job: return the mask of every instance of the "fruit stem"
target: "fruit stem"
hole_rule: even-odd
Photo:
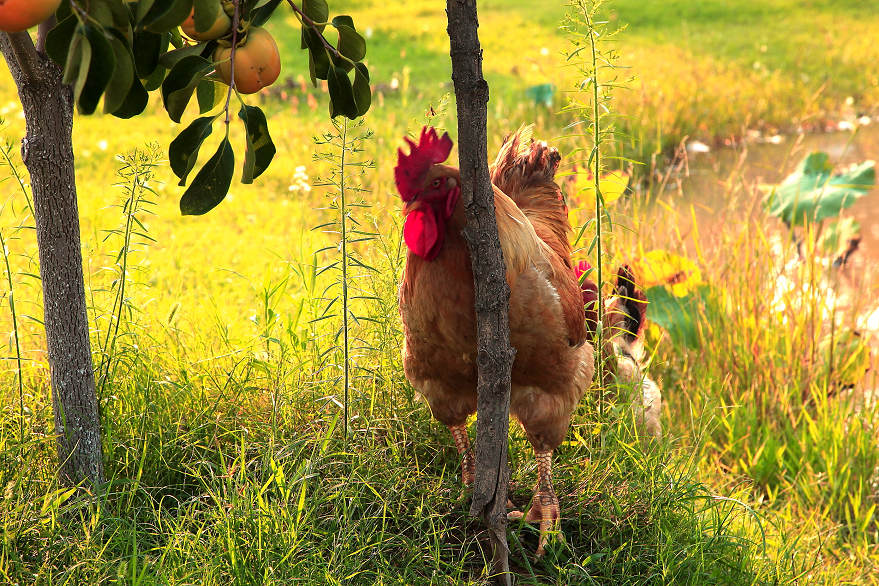
[[[224,108],[225,112],[225,123],[228,136],[230,117],[229,105],[232,92],[235,91],[235,55],[237,47],[239,19],[240,21],[239,0],[233,0],[234,9],[232,21],[232,45],[230,51],[230,77],[228,90]]]

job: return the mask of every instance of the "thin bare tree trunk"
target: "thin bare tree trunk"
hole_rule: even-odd
[[[71,88],[62,83],[62,70],[44,54],[38,53],[29,35],[25,33],[0,33],[0,48],[17,86],[26,120],[26,136],[22,142],[22,159],[29,172],[33,196],[38,250],[44,298],[44,315],[61,481],[66,484],[86,482],[98,487],[104,482],[100,425],[89,336],[83,274],[72,140],[73,100]]]
[[[478,349],[478,381],[476,471],[470,515],[481,515],[490,531],[493,550],[492,575],[496,583],[511,584],[508,558],[506,505],[509,476],[507,458],[511,369],[516,352],[510,347],[508,315],[510,291],[505,278],[504,263],[497,230],[493,193],[488,172],[486,124],[489,88],[482,74],[482,53],[477,33],[478,23],[476,0],[447,0],[448,34],[450,38],[452,69],[458,116],[459,164],[467,223],[464,233],[471,255],[474,279]]]

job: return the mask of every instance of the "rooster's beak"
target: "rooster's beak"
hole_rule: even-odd
[[[403,213],[407,214],[421,207],[423,203],[417,198],[422,194],[419,192],[414,195],[412,199],[405,203],[403,209]]]

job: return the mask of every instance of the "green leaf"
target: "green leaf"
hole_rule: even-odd
[[[190,15],[193,7],[193,0],[155,0],[152,7],[143,19],[142,24],[143,28],[150,31],[160,33],[168,32],[180,26],[185,19]]]
[[[62,80],[63,84],[73,84],[76,92],[75,84],[82,78],[82,83],[84,83],[87,72],[87,61],[83,57],[83,53],[88,42],[83,35],[81,28],[78,28],[76,33],[72,38],[70,47],[68,51],[64,67],[64,74]],[[88,55],[90,58],[90,48],[88,48]],[[82,69],[85,65],[85,70]]]
[[[112,113],[119,109],[125,101],[129,94],[135,78],[133,58],[128,45],[123,36],[115,29],[109,29],[112,35],[110,42],[115,59],[115,67],[113,75],[106,88],[104,99],[104,113]]]
[[[68,65],[71,77],[75,74],[75,82],[71,79],[73,87],[74,101],[78,102],[78,97],[82,92],[88,77],[89,69],[91,61],[92,49],[89,41],[84,32],[84,28],[82,26],[78,29],[78,33],[73,42],[78,50],[74,51],[69,54]],[[69,62],[71,58],[75,59],[74,55],[78,56],[78,60],[73,63]],[[64,83],[70,83],[69,80]]]
[[[250,14],[250,22],[251,26],[263,26],[268,20],[274,11],[280,4],[282,0],[269,0],[266,2],[258,5]]]
[[[180,202],[180,207],[182,215],[202,215],[217,206],[225,197],[228,191],[234,171],[234,155],[227,136],[220,144],[216,152],[197,174],[190,186],[183,195]]]
[[[76,16],[72,14],[55,25],[48,33],[46,37],[46,52],[52,60],[61,66],[65,65],[70,47],[79,22]]]
[[[147,15],[151,10],[156,0],[137,0],[136,5],[135,19],[137,23],[141,23]]]
[[[132,48],[136,70],[138,77],[144,79],[153,74],[159,64],[160,57],[165,51],[168,45],[170,37],[169,33],[156,33],[148,31],[136,31],[133,37]]]
[[[371,89],[369,83],[369,75],[367,67],[362,63],[355,63],[355,77],[353,87],[354,98],[356,103],[358,116],[364,115],[369,109],[371,105]]]
[[[366,43],[364,38],[356,32],[353,27],[342,24],[335,24],[338,17],[332,22],[337,29],[339,36],[337,48],[341,54],[355,62],[360,61],[366,56]]]
[[[199,107],[199,113],[203,114],[213,109],[218,102],[218,93],[216,89],[218,85],[209,79],[204,79],[197,85],[196,94]]]
[[[309,64],[312,81],[316,87],[316,79],[322,79],[326,80],[328,75],[328,70],[330,66],[330,59],[324,46],[321,36],[312,29],[307,27],[303,27],[302,32],[302,38],[309,52]]]
[[[88,15],[97,21],[106,29],[114,28],[126,35],[130,34],[131,30],[131,15],[127,4],[118,0],[91,0],[88,4]]]
[[[354,22],[352,17],[348,15],[338,15],[332,19],[333,26],[347,26],[353,29],[356,29]]]
[[[341,68],[334,66],[330,66],[327,80],[330,97],[330,115],[334,118],[340,114],[345,116],[350,119],[356,119],[358,111],[354,96],[352,85],[347,73]]]
[[[310,19],[316,23],[327,23],[329,16],[329,9],[326,0],[302,0],[301,9]],[[324,29],[325,25],[321,24],[317,27],[321,33]]]
[[[217,0],[194,0],[194,24],[196,32],[203,32],[207,31],[211,28],[215,21],[219,12],[222,8],[220,4]]]
[[[700,328],[708,287],[704,285],[685,296],[681,297],[674,296],[666,287],[659,285],[650,288],[645,292],[648,300],[647,313],[647,318],[666,330],[675,344],[685,346],[692,349],[698,349],[701,345]]]
[[[148,103],[149,95],[139,79],[135,77],[127,95],[119,108],[112,112],[112,115],[120,118],[127,119],[135,116],[143,112]]]
[[[276,152],[276,148],[271,139],[265,115],[259,107],[243,105],[238,114],[239,118],[244,121],[246,132],[246,149],[241,183],[249,184],[267,169]]]
[[[189,173],[196,164],[201,145],[212,132],[212,124],[216,117],[209,116],[196,119],[169,144],[169,161],[172,170],[180,180],[179,185],[184,186]]]
[[[166,68],[171,69],[178,62],[185,57],[192,55],[200,55],[204,52],[205,46],[201,44],[191,44],[178,49],[174,49],[163,54],[159,59],[159,64]]]
[[[858,199],[869,192],[875,184],[875,163],[871,160],[855,166],[843,173],[832,176],[833,167],[829,162],[829,154],[822,152],[813,152],[803,159],[794,172],[770,193],[765,202],[770,214],[779,217],[790,226],[801,226],[811,222],[819,222],[825,219],[838,216],[841,210],[849,207]]]
[[[84,25],[84,33],[90,47],[88,62],[88,73],[83,84],[77,83],[75,90],[75,97],[79,111],[84,114],[90,114],[94,112],[101,98],[113,75],[115,67],[115,58],[113,50],[109,42],[101,30],[90,25]],[[86,60],[84,55],[82,60]]]
[[[174,65],[162,84],[162,95],[164,104],[170,118],[175,122],[179,122],[196,86],[213,67],[213,63],[197,55],[191,55],[183,58]]]
[[[150,76],[143,80],[143,86],[148,91],[152,91],[159,88],[162,84],[165,78],[167,71],[166,67],[158,66]]]

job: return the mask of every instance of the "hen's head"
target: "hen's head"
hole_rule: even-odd
[[[406,137],[410,150],[408,155],[398,148],[398,162],[395,168],[396,186],[405,205],[404,241],[413,253],[427,260],[434,260],[439,253],[444,241],[446,223],[453,213],[460,196],[460,180],[456,170],[440,164],[448,158],[453,144],[446,132],[439,138],[435,128],[423,127],[418,144]]]

